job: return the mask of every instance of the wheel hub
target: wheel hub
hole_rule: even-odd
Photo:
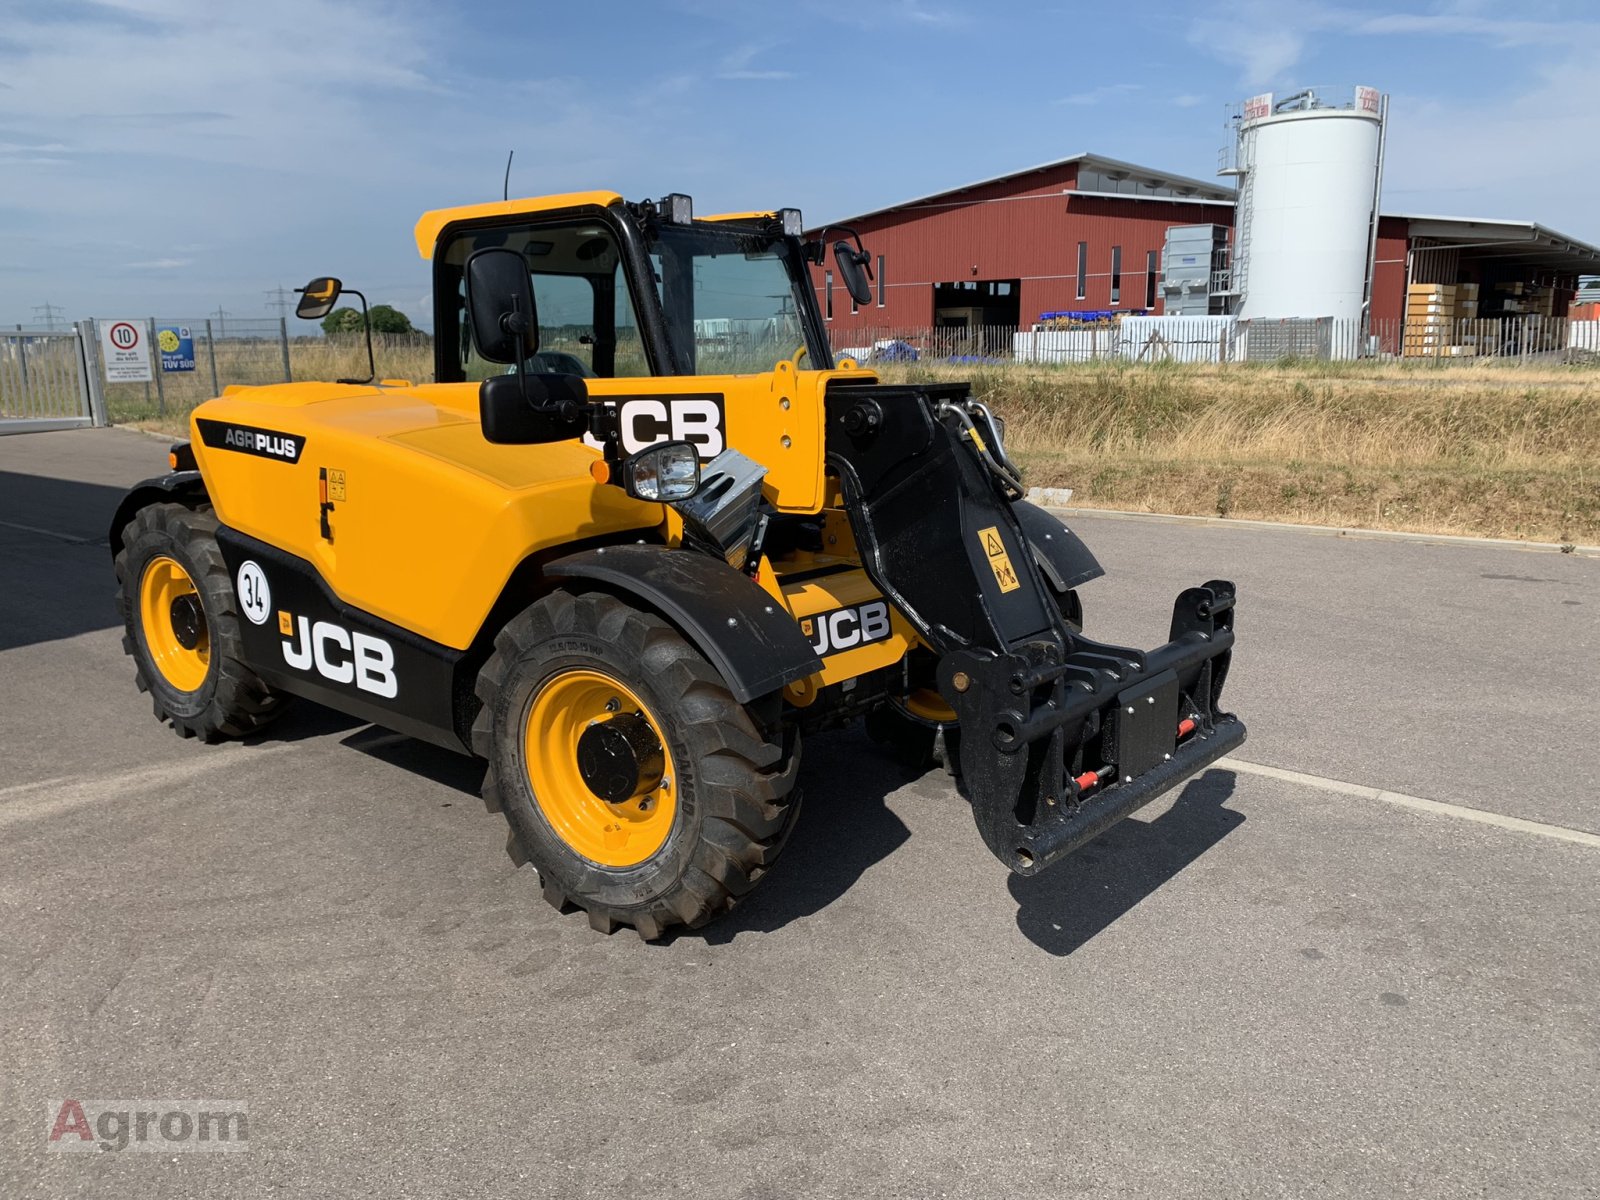
[[[175,597],[170,606],[170,619],[174,637],[183,649],[193,651],[198,647],[204,627],[204,620],[197,594],[191,592]]]
[[[661,785],[665,768],[665,758],[662,745],[648,721],[636,714],[620,713],[605,719],[591,722],[579,737],[577,748],[578,771],[584,783],[595,796],[609,804],[624,804],[652,793]]]

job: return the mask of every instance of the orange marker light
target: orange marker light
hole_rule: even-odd
[[[603,459],[595,459],[590,466],[590,473],[596,482],[604,484],[610,482],[611,469],[609,464]]]

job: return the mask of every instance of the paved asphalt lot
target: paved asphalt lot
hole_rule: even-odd
[[[304,705],[259,742],[209,747],[181,741],[152,721],[114,627],[104,523],[122,485],[163,469],[164,444],[121,430],[0,437],[0,1196],[1118,1196],[1580,1197],[1600,1188],[1600,848],[1229,769],[1214,769],[1049,874],[1018,881],[994,863],[942,773],[909,780],[855,733],[816,738],[805,749],[805,811],[780,867],[730,920],[660,946],[592,933],[580,915],[558,916],[503,855],[503,824],[480,808],[474,764]],[[1219,574],[1240,582],[1239,639],[1229,698],[1253,729],[1240,759],[1599,834],[1600,560],[1546,553],[1089,517],[1075,523],[1111,571],[1084,591],[1091,634],[1157,643],[1179,588]],[[242,1098],[252,1121],[246,1154],[46,1153],[51,1103],[66,1098]]]

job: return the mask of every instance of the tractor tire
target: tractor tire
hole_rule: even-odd
[[[937,692],[930,689],[919,689],[909,696],[892,698],[867,714],[865,727],[869,737],[884,748],[908,770],[919,773],[931,766],[942,766],[950,776],[958,776],[960,731],[954,712]],[[1075,631],[1082,630],[1082,604],[1076,590],[1069,590],[1056,596],[1057,605],[1068,625]]]
[[[238,616],[233,586],[216,540],[218,522],[210,510],[168,503],[149,506],[138,511],[123,531],[123,547],[115,559],[118,610],[125,626],[123,649],[134,659],[138,689],[151,695],[156,719],[169,723],[180,736],[213,741],[256,733],[286,708],[287,697],[267,686],[242,659]]]
[[[593,928],[607,934],[626,924],[651,941],[677,926],[699,927],[732,908],[770,869],[788,838],[799,809],[797,732],[782,729],[778,694],[748,706],[738,703],[717,671],[669,623],[607,594],[555,591],[508,622],[477,680],[481,708],[473,729],[473,749],[489,762],[482,793],[489,812],[503,812],[509,826],[507,849],[515,864],[536,867],[545,899],[560,910],[583,908]],[[620,778],[598,775],[594,748],[603,737],[611,737],[609,764],[624,763]]]

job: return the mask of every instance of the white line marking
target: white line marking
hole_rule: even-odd
[[[1500,814],[1460,805],[1432,800],[1232,758],[1224,757],[1216,761],[1216,766],[1318,789],[1386,803],[1434,815],[1445,816],[1600,849],[1600,835],[1588,832]]]
[[[91,539],[56,531],[9,521],[0,521],[0,527],[45,536],[72,544],[79,545],[91,545],[96,544],[96,539]]]
[[[190,799],[197,793],[175,786],[233,766],[259,762],[262,757],[280,752],[282,746],[264,749],[204,754],[188,760],[99,775],[69,776],[0,788],[0,829],[45,818],[61,816],[82,808],[126,803],[131,796],[155,788],[165,789],[165,799]]]

